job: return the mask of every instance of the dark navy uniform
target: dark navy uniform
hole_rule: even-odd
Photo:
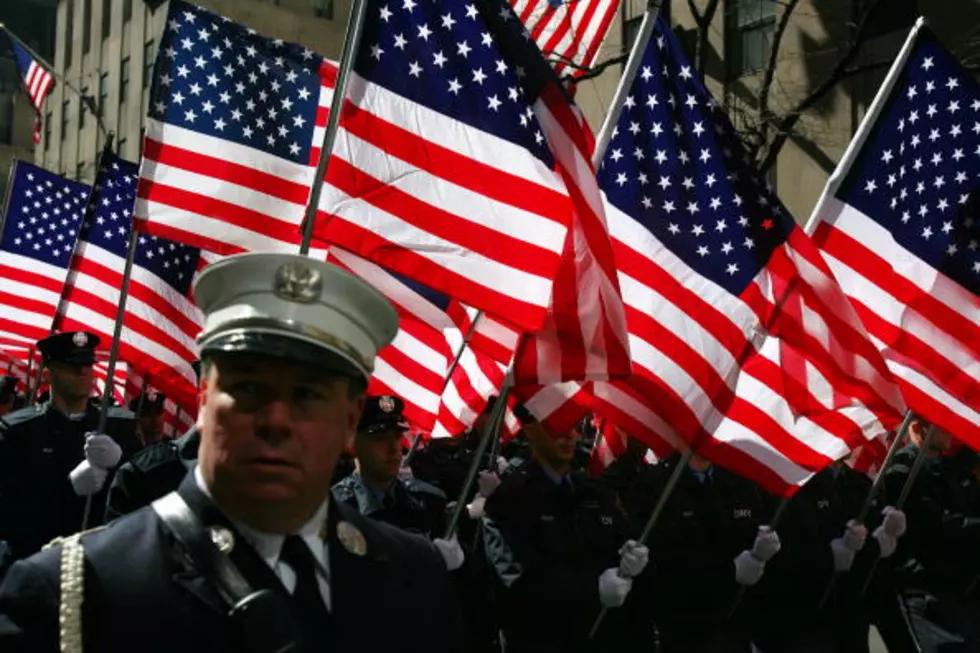
[[[175,440],[161,442],[147,447],[117,469],[109,489],[105,505],[105,521],[107,522],[148,505],[153,501],[177,489],[185,476],[195,466],[200,438],[197,428],[193,427],[183,436]]]
[[[86,498],[75,494],[68,475],[84,458],[85,433],[96,430],[98,423],[98,409],[90,403],[83,417],[74,420],[59,411],[50,402],[19,410],[0,419],[0,540],[7,540],[15,560],[35,553],[54,538],[74,533],[81,528]],[[118,444],[134,437],[136,423],[132,412],[114,407],[109,409],[106,431]],[[105,490],[93,496],[89,525],[98,525],[102,519],[101,507],[105,500]]]
[[[599,577],[606,569],[618,567],[620,560],[619,550],[629,537],[628,525],[611,492],[597,482],[581,474],[574,474],[556,481],[538,463],[530,463],[518,471],[507,475],[485,504],[484,537],[487,558],[495,573],[498,613],[508,653],[570,653],[595,650],[637,650],[623,619],[631,602],[611,611],[596,639],[599,648],[591,648],[587,635],[600,610]]]
[[[763,493],[755,484],[717,466],[713,466],[703,473],[688,468],[679,481],[652,534],[650,571],[645,574],[645,582],[634,585],[637,601],[652,604],[648,614],[654,614],[663,651],[702,651],[714,653],[749,650],[750,635],[745,627],[744,613],[753,606],[750,597],[731,621],[727,618],[739,586],[735,580],[734,557],[751,547],[764,518]],[[680,458],[679,454],[641,470],[626,495],[625,506],[634,530],[643,528]]]
[[[366,517],[387,523],[407,531],[423,535],[430,539],[443,536],[446,525],[446,495],[436,487],[416,479],[395,479],[390,489],[386,492],[378,492],[367,487],[360,475],[355,472],[333,487],[332,491],[336,500],[352,507]]]
[[[83,607],[84,650],[102,653],[131,653],[135,647],[143,653],[240,653],[251,649],[226,616],[227,609],[199,572],[179,554],[180,549],[153,509],[146,507],[83,537],[86,577]],[[331,610],[327,627],[333,651],[402,651],[414,653],[463,653],[462,632],[452,589],[441,559],[430,543],[421,538],[366,518],[342,503],[332,502],[328,509],[327,540],[330,574]],[[61,546],[14,565],[0,587],[0,649],[5,653],[56,653],[59,649],[59,574]],[[229,555],[254,588],[267,588],[288,598],[287,590],[262,559],[248,546],[238,543]],[[246,540],[198,489],[191,474],[179,490],[206,526],[219,526],[231,532],[236,543]],[[354,527],[363,537],[364,549],[352,548],[337,536],[340,522]],[[386,615],[382,628],[377,615]]]

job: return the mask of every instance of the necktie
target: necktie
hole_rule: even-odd
[[[307,638],[311,650],[325,650],[328,646],[327,638],[330,616],[322,597],[317,579],[316,561],[310,549],[299,535],[289,535],[284,541],[280,556],[281,560],[292,568],[296,576],[296,584],[292,595],[292,599]]]

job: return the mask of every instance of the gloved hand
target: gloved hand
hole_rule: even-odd
[[[481,471],[478,475],[478,481],[479,495],[485,498],[490,497],[500,484],[499,476],[494,472]]]
[[[878,544],[880,558],[887,558],[894,554],[898,543],[898,539],[888,533],[884,523],[873,531],[873,536],[876,540]]]
[[[836,572],[845,572],[850,570],[854,560],[855,552],[845,544],[843,538],[835,538],[830,544],[834,559],[834,567]]]
[[[471,519],[480,519],[485,513],[485,509],[486,497],[477,495],[471,503],[466,506],[467,512]]]
[[[845,547],[846,547],[855,554],[863,548],[867,537],[867,528],[862,524],[853,519],[848,522],[844,533],[841,538]]]
[[[604,606],[612,608],[622,606],[626,599],[632,587],[632,579],[620,577],[619,568],[611,568],[604,571],[599,578],[599,591],[600,601]]]
[[[454,536],[448,540],[440,538],[434,538],[433,543],[443,558],[446,567],[450,571],[454,571],[461,567],[465,559],[465,555],[456,537]]]
[[[629,578],[633,578],[641,574],[648,563],[649,559],[649,548],[633,540],[629,540],[618,550],[621,558],[619,569],[622,576]]]
[[[107,469],[115,467],[119,462],[122,456],[122,449],[109,435],[93,432],[86,433],[86,441],[84,446],[84,450],[87,460],[92,466]]]
[[[758,583],[762,577],[765,569],[765,562],[759,559],[749,550],[745,550],[738,555],[734,560],[735,568],[735,579],[737,583],[746,586],[752,586]]]
[[[886,506],[883,510],[884,519],[881,526],[886,533],[893,538],[898,539],[906,532],[907,522],[905,513],[901,510],[891,506]]]
[[[779,551],[781,547],[781,543],[777,533],[768,526],[760,526],[752,547],[751,552],[754,557],[763,562],[767,562],[773,558]]]
[[[75,492],[79,496],[89,496],[98,493],[102,488],[108,476],[108,470],[91,465],[88,460],[83,460],[69,473],[69,479]]]

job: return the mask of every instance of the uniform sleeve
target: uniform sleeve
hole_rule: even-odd
[[[26,503],[19,496],[25,486],[26,481],[23,476],[25,468],[16,444],[16,440],[6,436],[6,425],[0,421],[0,541],[6,541],[16,553],[19,532],[18,525],[24,523],[24,517],[23,513]]]
[[[13,564],[0,585],[0,651],[7,653],[55,653],[59,650],[58,637],[58,622],[59,590],[56,579],[50,577],[46,570],[29,560]]]
[[[106,497],[104,521],[107,523],[119,517],[131,513],[145,504],[139,503],[137,497],[145,496],[144,492],[139,491],[144,485],[143,474],[130,463],[125,463],[117,469],[114,475]]]
[[[578,572],[557,568],[544,559],[542,553],[525,534],[532,532],[527,521],[527,513],[509,497],[504,498],[499,490],[487,500],[487,511],[483,521],[484,545],[487,559],[501,584],[509,591],[509,599],[524,604],[530,610],[544,601],[553,605],[565,603],[579,605],[593,601],[598,609],[599,604],[598,589],[598,577],[590,571]]]

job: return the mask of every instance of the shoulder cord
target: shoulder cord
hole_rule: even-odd
[[[82,609],[84,586],[84,551],[81,539],[82,533],[77,533],[63,540],[61,552],[60,600],[59,607],[60,653],[82,653]]]

